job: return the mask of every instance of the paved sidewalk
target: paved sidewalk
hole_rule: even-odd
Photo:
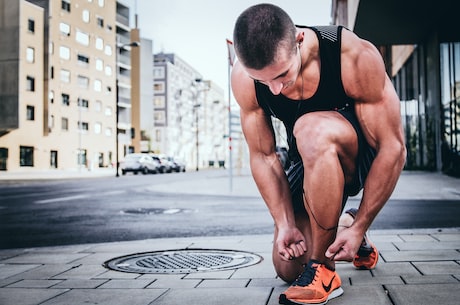
[[[272,235],[249,235],[243,236],[173,238],[122,242],[22,249],[0,250],[0,305],[98,304],[117,305],[162,305],[191,304],[230,305],[237,304],[268,305],[277,304],[279,295],[288,285],[276,277],[271,261]],[[449,305],[460,304],[460,228],[445,229],[393,230],[370,231],[371,237],[380,251],[380,259],[375,271],[357,271],[348,263],[338,263],[337,268],[345,291],[344,295],[327,303],[333,305],[349,304],[358,305],[431,305],[436,304]],[[120,272],[106,269],[102,264],[107,260],[124,255],[144,252],[195,248],[210,249],[222,249],[255,253],[264,259],[260,263],[239,269],[178,274],[144,274]],[[460,180],[435,173],[404,172],[392,197],[401,199],[420,198],[439,198],[460,200]],[[228,178],[223,174],[204,185],[202,180],[169,189],[179,189],[184,192],[205,192],[212,186],[215,192],[237,194],[236,190],[243,190],[248,195],[257,195],[252,179],[248,174],[235,176],[233,182],[234,191],[228,189]]]

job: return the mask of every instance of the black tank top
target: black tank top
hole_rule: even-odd
[[[316,34],[318,38],[321,64],[319,85],[316,92],[311,98],[300,101],[290,99],[281,94],[275,95],[270,91],[269,87],[256,81],[255,86],[256,96],[259,104],[266,114],[276,117],[283,122],[286,128],[288,142],[290,149],[295,148],[295,140],[292,133],[295,122],[302,115],[309,112],[348,109],[354,111],[354,100],[346,95],[343,86],[341,76],[341,38],[342,26],[321,26],[315,27],[297,26],[300,28],[308,28],[313,30]],[[294,155],[297,155],[297,150],[295,149]]]

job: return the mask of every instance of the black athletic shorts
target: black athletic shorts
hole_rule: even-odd
[[[357,133],[358,141],[358,153],[355,177],[354,178],[351,184],[345,186],[343,197],[342,208],[343,208],[349,196],[353,196],[357,195],[364,185],[364,183],[376,154],[376,150],[368,144],[363,134],[357,118],[354,112],[348,109],[339,111],[352,125]],[[291,161],[291,165],[286,172],[291,191],[293,206],[295,212],[305,210],[303,200],[303,180],[304,170],[302,160]]]

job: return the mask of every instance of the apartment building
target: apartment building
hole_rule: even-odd
[[[0,72],[1,99],[0,108],[0,170],[43,169],[70,169],[114,166],[116,152],[117,74],[119,81],[119,104],[120,155],[131,142],[131,117],[130,48],[122,45],[130,42],[129,8],[113,0],[22,0],[16,1],[0,0],[1,26]]]
[[[199,72],[177,55],[170,53],[159,53],[154,55],[153,75],[154,79],[154,129],[151,136],[149,150],[156,153],[168,155],[180,158],[185,161],[189,168],[198,169],[209,165],[210,161],[226,160],[225,148],[226,149],[224,136],[227,134],[228,112],[223,90],[215,83],[203,80]]]
[[[382,1],[376,0],[332,0],[332,23],[345,25],[360,36],[370,41],[379,48],[386,64],[387,72],[392,79],[401,101],[401,116],[405,130],[407,151],[408,152],[406,168],[442,171],[448,174],[460,177],[460,32],[458,31],[456,6],[454,0],[407,0],[403,1],[393,0]]]

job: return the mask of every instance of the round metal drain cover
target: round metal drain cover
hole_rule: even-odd
[[[165,209],[163,208],[135,208],[133,209],[127,209],[120,212],[123,214],[127,214],[146,215],[150,215],[169,214],[186,213],[190,213],[194,211],[188,209],[174,208]]]
[[[174,250],[151,252],[135,254],[114,258],[104,263],[105,267],[116,271],[145,274],[148,273],[190,273],[210,271],[218,271],[236,269],[253,265],[263,260],[261,256],[251,253],[238,251],[224,250],[198,249],[184,249],[182,250]]]

